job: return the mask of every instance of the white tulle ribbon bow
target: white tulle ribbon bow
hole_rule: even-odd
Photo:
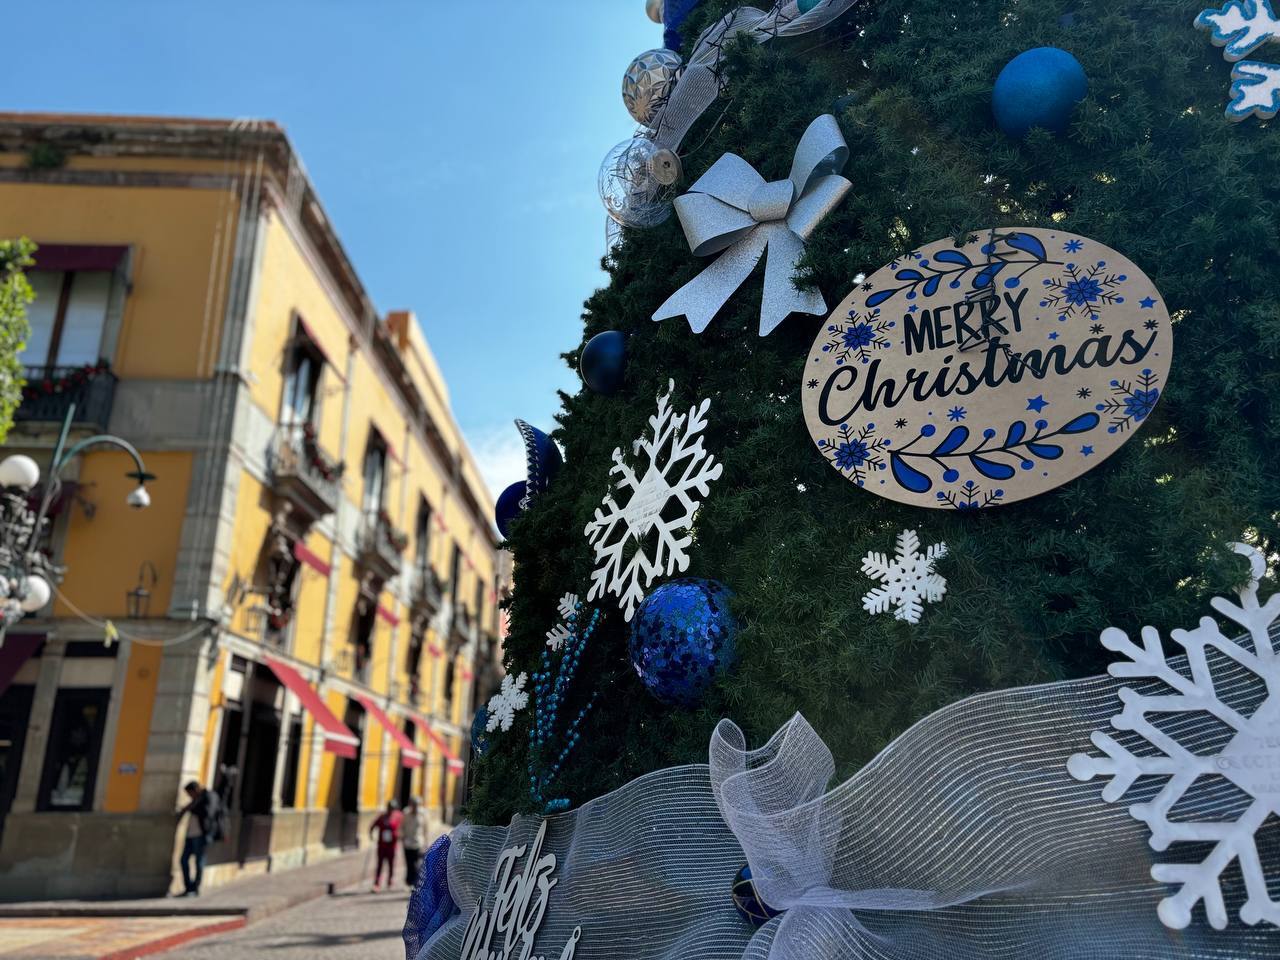
[[[839,204],[853,184],[838,174],[848,160],[848,148],[834,116],[824,114],[813,121],[800,139],[788,179],[768,183],[747,161],[732,153],[723,154],[674,205],[692,251],[696,256],[723,255],[664,302],[653,315],[654,321],[685,315],[695,333],[700,333],[768,251],[759,333],[765,337],[791,313],[826,314],[827,306],[817,289],[798,290],[792,282],[807,239],[820,222]]]

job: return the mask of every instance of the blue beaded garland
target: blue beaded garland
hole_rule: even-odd
[[[996,80],[992,97],[993,110],[998,127],[1010,137],[1021,138],[1033,127],[1040,127],[1058,134],[1067,128],[1075,105],[1086,97],[1088,90],[1088,79],[1082,66],[1072,54],[1055,47],[1039,47],[1018,55],[1005,66]]]
[[[729,608],[730,591],[718,582],[700,579],[682,579],[669,582],[652,591],[639,606],[632,622],[629,651],[632,664],[647,689],[660,701],[677,706],[692,707],[698,704],[719,675],[735,663],[737,625]]]

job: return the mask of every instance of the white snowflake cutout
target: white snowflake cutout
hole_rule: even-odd
[[[915,624],[920,620],[924,602],[935,603],[941,600],[946,591],[946,580],[933,569],[934,562],[948,555],[945,543],[931,545],[922,555],[919,551],[920,543],[916,530],[905,530],[897,535],[896,556],[891,560],[883,553],[869,552],[862,562],[862,572],[884,584],[863,595],[863,607],[871,614],[885,613],[894,606],[896,619]]]
[[[1231,75],[1233,82],[1230,89],[1232,99],[1227,108],[1227,116],[1232,120],[1242,120],[1250,115],[1262,119],[1273,119],[1280,111],[1280,65],[1254,61],[1241,61],[1235,65]]]
[[[486,729],[491,732],[499,728],[505,732],[512,727],[516,713],[528,706],[529,695],[524,689],[528,679],[527,673],[522,672],[514,679],[509,675],[503,677],[499,691],[491,697],[487,706],[488,720]]]
[[[1280,653],[1269,630],[1280,615],[1280,591],[1260,605],[1256,594],[1266,567],[1262,554],[1245,544],[1233,544],[1233,549],[1251,560],[1251,581],[1240,593],[1240,606],[1218,597],[1210,601],[1213,609],[1248,630],[1252,651],[1223,635],[1214,619],[1205,616],[1194,631],[1173,630],[1170,637],[1186,651],[1186,674],[1168,662],[1157,630],[1144,626],[1140,647],[1115,627],[1102,632],[1102,645],[1128,658],[1110,665],[1112,677],[1157,679],[1174,692],[1160,695],[1143,695],[1126,686],[1118,692],[1124,710],[1110,721],[1115,730],[1133,731],[1159,752],[1136,755],[1107,734],[1096,730],[1090,739],[1106,756],[1073,755],[1068,762],[1068,773],[1082,782],[1101,776],[1111,779],[1102,792],[1103,801],[1117,803],[1141,776],[1169,778],[1152,802],[1131,804],[1128,814],[1151,827],[1150,847],[1161,852],[1176,842],[1208,842],[1216,845],[1201,863],[1155,864],[1150,873],[1156,881],[1180,886],[1180,890],[1160,902],[1157,913],[1165,926],[1181,930],[1190,924],[1194,907],[1203,900],[1210,925],[1220,931],[1229,923],[1220,884],[1223,872],[1234,860],[1239,863],[1247,894],[1239,918],[1250,926],[1264,920],[1280,927],[1280,904],[1270,898],[1255,835],[1269,816],[1280,813]],[[1224,777],[1252,801],[1234,821],[1221,814],[1210,820],[1169,816],[1172,809],[1202,777]],[[1222,701],[1214,684],[1217,679],[1206,655],[1209,647],[1251,673],[1266,690],[1266,699],[1247,717]],[[1170,725],[1155,726],[1150,715],[1185,715],[1206,713],[1236,732],[1229,742],[1214,753],[1205,752],[1203,745],[1173,736]]]
[[[578,606],[578,595],[571,593],[566,593],[558,603],[558,613],[562,619],[567,620],[576,613]]]
[[[624,461],[620,447],[615,449],[610,473],[619,475],[614,491],[630,493],[624,507],[609,492],[583,532],[595,549],[596,564],[587,601],[610,592],[618,597],[626,621],[630,621],[648,586],[660,575],[688,569],[692,535],[688,533],[701,502],[694,494],[704,498],[709,494],[709,482],[721,477],[722,467],[704,448],[701,434],[708,424],[705,416],[711,400],[704,400],[683,415],[674,414],[669,403],[675,384],[670,380],[667,393],[658,397],[656,414],[648,419],[653,436],[636,440],[633,446],[636,455],[644,454],[648,463],[641,478]],[[679,512],[669,520],[663,517],[674,500]],[[652,556],[646,551],[651,531],[656,533]]]
[[[1280,40],[1280,19],[1274,12],[1271,0],[1231,0],[1218,9],[1211,8],[1203,10],[1195,19],[1195,26],[1211,31],[1211,39],[1214,44],[1224,48],[1224,58],[1231,62],[1242,60],[1256,49],[1269,41]]]
[[[546,646],[553,651],[558,651],[562,648],[564,644],[572,635],[566,625],[562,623],[558,623],[550,630],[546,634]]]

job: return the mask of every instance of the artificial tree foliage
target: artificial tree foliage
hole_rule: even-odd
[[[675,217],[653,230],[628,230],[603,262],[610,281],[586,301],[581,343],[563,355],[571,367],[588,338],[610,328],[628,334],[626,385],[616,395],[564,394],[557,433],[567,464],[512,529],[516,572],[506,664],[517,673],[536,665],[561,594],[586,594],[593,560],[582,530],[610,484],[611,452],[640,436],[669,377],[676,380],[675,407],[711,397],[706,444],[725,466],[697,518],[689,575],[720,580],[734,590],[740,663],[699,710],[670,709],[649,698],[626,661],[627,627],[610,597],[578,679],[602,694],[560,779],[559,791],[577,804],[660,766],[703,761],[715,720],[731,716],[758,743],[799,710],[834,749],[843,777],[930,711],[974,692],[1104,672],[1109,657],[1097,640],[1103,627],[1194,626],[1210,596],[1242,583],[1246,567],[1223,546],[1242,537],[1275,550],[1280,494],[1280,137],[1275,123],[1223,119],[1231,66],[1191,23],[1203,0],[868,0],[819,33],[729,48],[725,92],[684,141],[682,191],[725,151],[740,154],[769,180],[786,177],[798,138],[814,117],[834,109],[850,148],[851,193],[809,240],[801,283],[816,285],[834,307],[863,275],[924,243],[992,226],[1048,226],[1095,239],[1126,254],[1156,283],[1174,318],[1174,364],[1160,404],[1135,438],[1093,472],[1032,500],[965,513],[907,507],[857,488],[832,469],[812,443],[799,409],[805,357],[824,318],[794,315],[767,339],[757,336],[762,265],[699,336],[681,319],[651,322],[654,308],[712,261],[692,256]],[[990,98],[995,77],[1012,56],[1042,44],[1065,48],[1083,63],[1091,88],[1067,132],[1011,139],[994,127]],[[861,559],[869,550],[888,550],[903,527],[949,545],[947,596],[915,626],[863,612]],[[502,822],[527,809],[528,711],[477,766],[469,813],[479,822]],[[736,4],[707,0],[684,29],[686,56],[699,31]],[[567,712],[590,693],[571,690]]]

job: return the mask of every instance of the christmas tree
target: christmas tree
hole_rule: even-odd
[[[709,398],[703,443],[723,468],[696,513],[686,575],[718,581],[732,590],[739,662],[696,707],[675,709],[649,696],[628,660],[629,625],[612,595],[584,605],[600,612],[559,712],[572,719],[595,697],[559,775],[555,793],[577,804],[658,767],[705,761],[709,732],[726,715],[759,743],[799,710],[832,747],[845,777],[918,719],[973,692],[1102,673],[1111,655],[1096,642],[1103,627],[1194,624],[1210,596],[1243,583],[1247,569],[1225,544],[1244,538],[1270,552],[1277,545],[1280,459],[1280,142],[1274,122],[1223,119],[1231,68],[1193,22],[1199,6],[1155,0],[867,0],[812,34],[726,45],[720,96],[682,141],[682,194],[724,153],[736,153],[770,182],[787,177],[799,140],[816,116],[833,113],[851,153],[842,171],[853,187],[808,239],[797,282],[835,307],[868,275],[928,243],[1012,227],[1052,229],[1095,239],[1137,263],[1160,291],[1172,319],[1176,353],[1159,401],[1138,433],[1097,468],[1035,497],[982,510],[927,510],[874,495],[840,475],[815,447],[801,411],[806,362],[828,318],[794,313],[765,338],[758,335],[764,268],[760,265],[700,334],[680,318],[652,321],[654,310],[711,262],[693,254],[675,216],[649,229],[626,229],[603,261],[610,281],[586,301],[582,343],[563,356],[576,369],[584,343],[607,329],[627,336],[626,378],[618,392],[565,395],[555,435],[565,465],[510,528],[517,572],[506,655],[509,673],[536,672],[564,594],[586,596],[597,561],[584,531],[609,488],[615,447],[640,471],[631,450],[672,380],[671,409],[683,413]],[[992,119],[993,82],[1006,64],[1024,51],[1047,46],[1065,49],[1082,64],[1089,88],[1063,131],[1010,136]],[[877,584],[861,567],[869,552],[890,553],[904,528],[949,549],[935,567],[947,580],[947,593],[914,623],[865,611],[862,597]],[[481,823],[504,823],[518,810],[542,810],[528,790],[531,710],[521,712],[477,765],[470,814]],[[734,0],[705,0],[682,28],[686,58],[700,32],[738,5]]]

